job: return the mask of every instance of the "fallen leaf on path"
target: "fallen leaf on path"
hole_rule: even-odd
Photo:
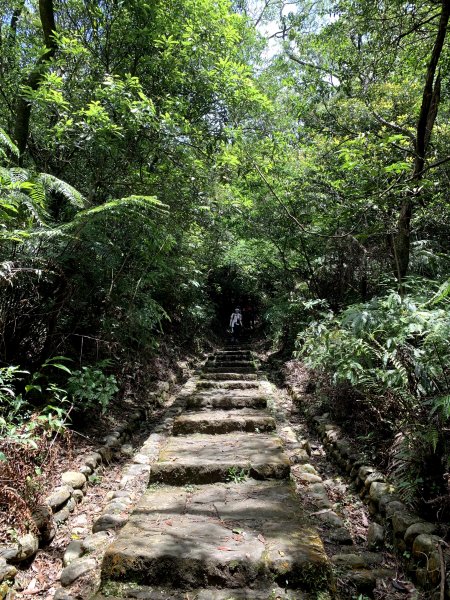
[[[163,522],[165,523],[165,524],[169,526],[173,526],[173,522],[171,520],[167,520]]]
[[[224,551],[232,551],[232,549],[228,547],[224,546],[220,546],[216,548],[219,550]]]

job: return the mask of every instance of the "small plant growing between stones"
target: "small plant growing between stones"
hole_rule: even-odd
[[[227,481],[235,483],[241,483],[247,479],[248,475],[248,470],[241,468],[237,466],[233,466],[228,469],[227,476]]]

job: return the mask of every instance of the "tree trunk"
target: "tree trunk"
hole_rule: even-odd
[[[38,89],[39,85],[43,78],[46,67],[55,54],[57,47],[57,43],[53,34],[56,30],[53,4],[53,0],[39,0],[39,10],[45,46],[46,50],[38,60],[34,68],[30,74],[21,81],[21,85],[34,90]],[[30,102],[20,94],[17,101],[15,128],[14,136],[20,153],[19,164],[23,164],[23,158],[27,145],[29,135],[31,108]]]
[[[419,184],[422,177],[426,155],[432,131],[436,118],[440,99],[441,83],[440,73],[436,74],[438,64],[443,48],[450,16],[450,0],[441,0],[441,12],[439,24],[430,60],[428,64],[425,84],[423,92],[422,101],[417,127],[415,146],[416,155],[412,177],[413,183],[413,191],[407,195],[401,206],[397,226],[397,232],[394,238],[395,271],[399,281],[405,277],[408,271],[410,252],[411,221],[413,214],[414,202],[420,194]]]

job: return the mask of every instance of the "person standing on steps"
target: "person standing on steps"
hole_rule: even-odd
[[[231,314],[230,321],[230,326],[232,333],[232,342],[234,343],[239,341],[240,332],[242,325],[242,316],[240,308],[236,308],[234,312]]]

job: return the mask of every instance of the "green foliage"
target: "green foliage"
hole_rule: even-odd
[[[331,377],[334,386],[345,384],[359,393],[364,403],[384,412],[387,419],[385,397],[393,397],[396,408],[394,431],[398,436],[392,450],[391,471],[405,500],[412,502],[421,494],[430,492],[429,462],[444,468],[449,459],[445,430],[450,418],[449,384],[450,344],[450,309],[443,297],[438,305],[432,300],[437,296],[429,282],[419,290],[415,280],[416,292],[403,297],[393,291],[368,302],[350,306],[337,316],[330,311],[320,320],[315,320],[299,334],[297,356],[302,357],[307,365]]]
[[[96,366],[82,367],[82,370],[73,371],[67,382],[67,388],[73,400],[75,409],[87,412],[100,408],[102,413],[105,413],[110,402],[118,390],[117,382],[114,375],[106,375],[101,367],[107,366],[104,362]]]

